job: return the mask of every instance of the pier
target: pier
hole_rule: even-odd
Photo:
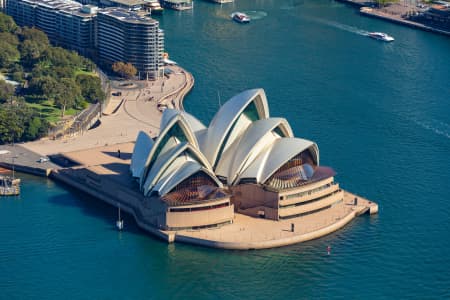
[[[443,35],[450,36],[450,32],[446,31],[436,28],[432,27],[416,22],[405,19],[400,15],[392,13],[385,9],[376,9],[367,7],[363,7],[360,9],[360,13],[365,16],[381,19],[394,23],[425,31],[432,32]]]
[[[406,6],[399,3],[395,3],[385,7],[377,8],[376,9],[374,1],[357,0],[335,0],[335,1],[347,4],[357,8],[360,10],[360,14],[364,16],[381,19],[389,22],[405,26],[412,28],[444,35],[450,36],[450,32],[437,28],[425,25],[421,23],[406,19],[404,16],[413,13],[418,13],[422,10],[418,10],[415,6]]]

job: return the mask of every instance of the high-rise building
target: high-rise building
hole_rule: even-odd
[[[99,9],[95,6],[89,5],[83,5],[77,2],[69,0],[6,0],[6,13],[14,18],[19,26],[35,27],[45,32],[52,43],[77,51],[81,54],[96,59],[101,64],[112,64],[119,61],[132,64],[137,68],[139,79],[157,79],[164,75],[163,61],[164,41],[164,33],[159,27],[159,22],[138,12],[123,9],[117,7],[113,8]]]
[[[163,31],[159,27],[159,22],[149,17],[140,14],[136,12],[128,11],[121,8],[108,8],[99,10],[97,17],[98,31],[98,54],[100,63],[111,64],[118,61],[127,62],[132,64],[137,68],[139,78],[144,79],[155,79],[163,76],[164,72],[163,65],[164,37]]]
[[[84,6],[77,2],[69,0],[6,0],[6,13],[14,18],[17,24],[21,26],[35,27],[45,32],[52,43],[62,46],[66,48],[78,51],[80,54],[92,57],[96,46],[95,21],[97,8],[92,6]]]

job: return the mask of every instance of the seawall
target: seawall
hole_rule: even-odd
[[[365,16],[381,19],[393,23],[398,24],[412,28],[444,35],[450,36],[450,32],[427,26],[417,22],[406,20],[398,16],[385,13],[376,9],[361,8],[360,13]]]

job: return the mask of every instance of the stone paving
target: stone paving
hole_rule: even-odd
[[[31,173],[40,173],[34,171],[42,170],[42,174],[46,174],[52,169],[57,169],[60,167],[48,160],[47,156],[42,156],[34,152],[29,150],[22,145],[24,144],[17,144],[13,146],[11,145],[0,145],[0,165],[12,169],[14,164],[16,171],[26,171],[31,170],[30,174]],[[23,169],[24,166],[27,169]]]
[[[128,142],[134,142],[139,131],[143,130],[147,132],[152,136],[156,136],[159,131],[159,125],[162,114],[157,105],[169,107],[182,107],[181,102],[185,94],[189,92],[193,85],[194,81],[192,75],[178,66],[170,66],[171,72],[166,78],[155,81],[139,81],[137,87],[129,88],[113,83],[112,93],[122,92],[122,96],[113,96],[101,119],[101,125],[86,132],[80,136],[55,140],[44,139],[24,144],[22,146],[43,156],[102,146]]]
[[[256,249],[276,247],[297,243],[321,237],[337,230],[344,226],[358,215],[370,209],[369,213],[377,213],[378,205],[364,198],[345,191],[344,196],[344,201],[336,204],[332,207],[316,213],[286,220],[276,221],[251,217],[236,213],[233,223],[218,227],[208,229],[173,231],[169,232],[156,229],[149,231],[153,233],[157,231],[169,241],[186,242],[211,247],[231,249]],[[134,143],[124,143],[70,152],[63,155],[69,159],[79,164],[70,169],[63,169],[61,175],[76,180],[81,175],[84,179],[88,173],[100,180],[101,184],[100,191],[109,191],[120,187],[120,191],[108,196],[111,202],[120,202],[128,207],[133,211],[137,210],[140,202],[128,195],[140,194],[136,184],[129,175],[129,166]],[[291,224],[294,224],[295,231],[291,231]],[[356,196],[358,199],[357,203],[353,202]]]
[[[344,201],[328,209],[312,214],[300,217],[284,220],[277,221],[255,218],[236,213],[233,224],[223,226],[218,228],[179,231],[175,233],[175,241],[188,242],[201,245],[220,248],[235,249],[259,249],[283,246],[297,243],[321,237],[325,235],[333,232],[344,226],[353,219],[368,208],[372,208],[368,213],[376,213],[378,208],[376,204],[364,198],[345,191],[344,196]],[[356,205],[354,201],[355,197],[359,197]],[[293,223],[294,231],[290,230]]]

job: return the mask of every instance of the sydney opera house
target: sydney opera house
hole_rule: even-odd
[[[159,136],[154,140],[144,132],[139,133],[132,155],[130,171],[137,182],[147,204],[161,213],[155,214],[152,223],[162,230],[175,230],[209,228],[233,223],[235,213],[278,221],[304,216],[328,209],[342,202],[345,194],[334,180],[334,171],[330,168],[321,166],[318,146],[314,142],[295,137],[289,124],[285,118],[270,118],[268,103],[263,89],[254,89],[245,91],[233,97],[221,107],[208,126],[184,111],[169,109],[165,110],[162,117]]]

